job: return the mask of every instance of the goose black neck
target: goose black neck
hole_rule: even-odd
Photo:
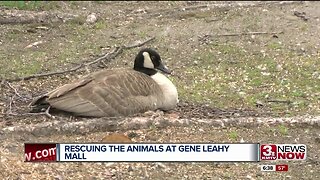
[[[147,68],[143,67],[136,67],[136,65],[133,69],[137,71],[141,72],[150,76],[151,76],[157,73],[158,72],[154,69]]]

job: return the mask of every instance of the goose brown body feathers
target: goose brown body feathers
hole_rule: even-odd
[[[175,87],[170,80],[160,73],[156,71],[152,73],[146,73],[131,69],[107,69],[90,74],[71,83],[62,86],[35,99],[31,104],[31,106],[47,105],[55,109],[73,113],[74,114],[80,116],[91,116],[95,117],[112,116],[125,116],[129,115],[157,109],[168,110],[174,108],[178,101],[178,95]],[[145,71],[149,72],[152,70],[148,68],[141,68]]]

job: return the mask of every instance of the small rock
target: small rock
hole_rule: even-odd
[[[108,172],[110,172],[110,174],[116,174],[117,172],[117,170],[116,169],[112,169]]]
[[[252,176],[248,175],[245,177],[248,179],[253,179]]]
[[[86,22],[89,24],[92,24],[96,22],[98,18],[97,17],[95,13],[91,13],[91,14],[87,16]]]
[[[158,167],[166,169],[168,167],[166,166],[162,163],[156,163]]]
[[[57,175],[53,177],[55,178],[53,179],[57,180],[61,180],[64,179],[61,175]]]
[[[134,132],[130,132],[128,135],[129,138],[139,137],[139,135],[138,134]]]
[[[34,29],[46,30],[49,30],[49,28],[45,26],[39,26]]]
[[[27,49],[28,48],[35,47],[43,43],[43,41],[39,41],[35,42],[25,47]]]
[[[10,131],[14,131],[16,129],[13,127],[8,127],[7,130]]]
[[[128,168],[128,172],[134,171],[133,170],[132,166],[129,166]]]
[[[145,9],[138,9],[134,12],[137,14],[140,14],[138,13],[143,14],[147,13]]]
[[[106,168],[107,167],[110,167],[116,164],[113,162],[109,162],[111,163],[105,163]]]
[[[246,93],[242,91],[238,93],[241,97],[243,97],[247,94]]]
[[[258,100],[256,102],[256,107],[263,107],[264,105],[264,103],[262,101]]]
[[[268,72],[267,72],[262,72],[260,73],[264,76],[268,76],[272,74]]]
[[[281,63],[280,65],[279,63],[276,67],[277,70],[279,71],[283,70]]]

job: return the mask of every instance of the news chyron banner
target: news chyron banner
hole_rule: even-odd
[[[156,143],[135,143],[109,144],[91,143],[89,144],[79,143],[44,144],[29,144],[31,143],[25,145],[25,161],[28,162],[108,162],[254,162],[276,160],[305,160],[306,158],[307,149],[306,145],[300,144],[268,144],[250,143],[224,144],[202,143]],[[273,168],[271,166],[263,168],[267,169]]]
[[[200,143],[198,144],[158,144],[136,143],[126,144],[128,143],[120,144],[102,144],[98,143],[86,144],[64,144],[25,144],[25,161],[29,162],[36,161],[78,162],[229,162],[255,162],[259,160],[259,144],[255,143],[251,144],[211,144]]]
[[[258,161],[258,153],[259,144],[59,144],[59,151],[57,159],[59,161],[102,161],[125,162],[197,162],[220,161],[239,161],[243,162]]]

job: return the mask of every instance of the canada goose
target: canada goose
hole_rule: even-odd
[[[178,95],[177,90],[173,83],[165,76],[157,71],[157,69],[165,73],[170,74],[170,70],[163,64],[159,54],[155,51],[149,48],[145,48],[138,53],[135,59],[133,69],[107,69],[92,73],[77,80],[69,84],[64,85],[33,100],[30,105],[34,112],[49,107],[71,113],[78,116],[102,117],[125,116],[148,111],[153,111],[158,109],[163,110],[170,110],[174,108],[178,102]]]

